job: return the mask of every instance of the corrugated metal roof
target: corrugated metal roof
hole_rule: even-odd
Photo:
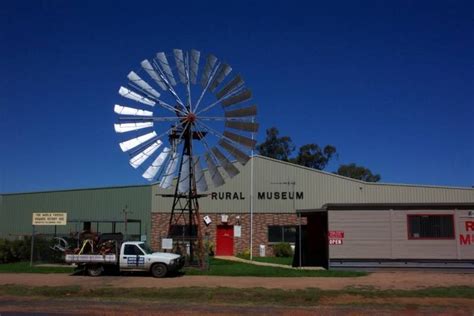
[[[312,168],[296,164],[289,162],[283,161],[268,157],[259,155],[255,155],[255,157],[287,165],[298,168],[301,168],[311,172],[319,173],[325,175],[331,176],[343,179],[348,181],[356,182],[362,184],[369,185],[384,186],[382,185],[395,186],[421,187],[432,188],[459,189],[474,190],[474,187],[465,187],[447,186],[435,185],[413,184],[392,183],[376,182],[367,182],[360,180],[347,177],[330,172],[325,171]]]
[[[88,188],[80,188],[62,189],[48,190],[36,191],[18,192],[0,193],[0,196],[14,195],[23,194],[29,194],[44,193],[65,192],[74,191],[74,192],[78,191],[89,190],[95,190],[112,189],[129,188],[144,187],[148,187],[152,184],[148,184],[142,185],[144,184],[140,185],[127,185],[119,186],[121,185],[115,186],[96,187]]]

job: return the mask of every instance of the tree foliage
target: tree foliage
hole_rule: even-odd
[[[266,130],[266,138],[264,142],[257,145],[256,149],[260,155],[284,161],[289,161],[296,164],[320,170],[325,169],[330,161],[338,154],[335,146],[331,145],[327,145],[322,148],[316,143],[305,144],[299,148],[296,157],[291,157],[295,147],[290,136],[279,136],[279,131],[275,126]],[[373,174],[370,169],[352,163],[345,165],[341,165],[335,173],[344,176],[368,182],[378,182],[382,177],[378,174]]]
[[[373,174],[370,169],[366,168],[362,166],[358,166],[354,163],[353,163],[345,165],[341,165],[338,169],[336,173],[340,175],[360,180],[368,182],[376,182],[380,181],[381,177],[379,174]]]
[[[317,144],[307,144],[300,147],[296,157],[292,158],[291,155],[295,149],[295,146],[289,136],[285,136],[279,137],[279,132],[277,128],[273,127],[266,130],[266,137],[265,141],[257,146],[257,150],[261,156],[262,155],[280,160],[287,161],[308,167],[314,168],[320,170],[324,169],[332,158],[336,155],[336,148],[331,145],[326,145],[323,149]]]
[[[279,132],[277,128],[273,127],[266,130],[266,138],[264,142],[256,146],[256,148],[260,155],[285,161],[289,161],[291,155],[295,148],[295,147],[290,137],[286,136],[279,137]]]
[[[323,149],[317,144],[307,144],[300,147],[297,157],[294,160],[295,163],[308,167],[320,170],[324,169],[332,158],[336,155],[336,148],[331,145],[326,145]]]

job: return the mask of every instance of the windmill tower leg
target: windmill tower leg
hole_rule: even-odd
[[[192,151],[192,133],[190,128],[183,131],[184,144],[182,157],[188,157],[189,160],[187,165],[181,163],[179,169],[177,183],[175,190],[169,224],[168,233],[168,237],[175,238],[178,236],[173,236],[176,225],[184,225],[184,229],[183,234],[178,242],[182,242],[182,246],[189,245],[189,264],[204,267],[204,251],[200,221],[199,204],[198,200],[200,196],[197,194]],[[181,178],[183,167],[189,168],[188,173],[188,192],[179,192],[179,183],[181,183]]]

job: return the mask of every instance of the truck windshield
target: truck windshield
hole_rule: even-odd
[[[147,254],[152,254],[153,252],[152,250],[147,244],[143,243],[138,245],[140,246],[139,247]]]

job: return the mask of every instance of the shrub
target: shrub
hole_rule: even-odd
[[[289,257],[293,256],[293,252],[289,243],[278,243],[273,246],[273,251],[275,256],[278,257]]]
[[[30,259],[31,243],[31,237],[27,237],[21,240],[16,240],[0,239],[0,263],[10,263],[22,261],[27,261]],[[37,236],[39,237],[35,237],[34,252],[34,261],[51,262],[62,262],[62,253],[54,251],[50,248],[54,242],[53,240],[44,238]]]
[[[246,249],[242,252],[237,254],[237,257],[244,259],[245,259],[249,260],[250,258],[250,250],[248,249]]]
[[[210,256],[214,256],[214,243],[208,240],[206,240],[205,243],[205,248],[207,252],[208,255]]]
[[[8,240],[4,239],[0,239],[0,263],[7,263],[12,262],[13,258],[11,252],[11,245],[10,247],[11,242]]]

